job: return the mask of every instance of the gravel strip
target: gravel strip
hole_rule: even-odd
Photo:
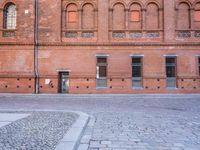
[[[60,112],[31,112],[31,115],[27,117],[20,120],[18,120],[8,125],[1,128],[0,129],[0,150],[54,150],[56,146],[66,133],[68,130],[76,120],[78,117],[78,115],[74,113]],[[28,112],[23,112],[26,113]]]

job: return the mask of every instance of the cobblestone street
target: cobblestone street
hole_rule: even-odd
[[[80,142],[78,150],[200,150],[200,95],[41,95],[37,96],[27,95],[0,95],[0,109],[22,110],[26,110],[30,109],[35,110],[67,110],[82,111],[88,113],[91,117],[89,122]]]

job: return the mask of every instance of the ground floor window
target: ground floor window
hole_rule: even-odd
[[[58,85],[58,92],[61,93],[68,93],[69,91],[69,72],[59,72],[59,77],[58,82],[59,80]]]
[[[200,55],[198,58],[198,65],[199,75],[200,77]]]
[[[137,56],[133,56],[132,59],[132,84],[133,88],[142,88],[142,57]]]
[[[96,73],[96,87],[98,88],[102,88],[107,87],[107,57],[103,56],[98,56],[97,58]]]
[[[176,68],[176,57],[174,56],[167,56],[166,59],[166,75],[167,79],[166,80],[166,84],[167,88],[176,88],[177,84],[176,83],[176,75],[177,77]]]

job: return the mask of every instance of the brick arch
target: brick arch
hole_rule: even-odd
[[[18,7],[18,4],[16,0],[6,0],[2,3],[1,8],[2,9],[4,9],[7,4],[14,4],[16,7],[16,11]]]
[[[148,1],[148,4],[147,2],[145,7],[147,14],[146,12],[145,19],[145,24],[147,29],[159,29],[160,25],[161,25],[159,15],[159,9],[161,9],[161,7],[157,2],[153,1]]]
[[[178,9],[180,5],[180,4],[184,3],[188,5],[191,10],[192,6],[192,3],[188,0],[180,0],[176,3],[175,8]]]
[[[97,6],[94,2],[90,1],[84,1],[80,6],[81,11],[85,5],[89,4],[93,6],[94,10],[97,9]]]
[[[130,8],[133,4],[137,4],[140,5],[141,9],[144,9],[144,6],[141,1],[137,0],[133,0],[135,1],[131,1],[128,5],[128,9],[130,9]]]
[[[97,18],[95,14],[95,11],[96,9],[93,3],[87,2],[86,2],[81,6],[82,14],[81,16],[82,20],[82,28],[85,29],[94,29],[95,27],[95,23]]]
[[[111,4],[111,8],[113,9],[116,4],[122,4],[126,10],[128,8],[126,4],[123,0],[118,0],[116,1],[115,2]]]
[[[199,5],[200,5],[200,0],[196,1],[192,4],[192,8],[195,9],[196,9],[196,6]]]
[[[66,10],[69,5],[76,5],[77,9],[79,9],[79,7],[78,3],[77,3],[73,1],[69,1],[71,2],[66,2],[63,7],[63,10]]]
[[[161,9],[162,7],[160,3],[154,0],[150,0],[148,1],[147,1],[145,5],[145,10],[147,8],[149,4],[153,4],[157,5],[158,9]]]
[[[179,29],[189,29],[191,26],[191,13],[189,9],[191,9],[192,5],[191,4],[188,0],[182,0],[181,2],[180,0],[178,4],[177,2],[178,6],[177,4],[177,10],[176,14],[177,16],[176,23],[176,27]],[[180,9],[181,5],[184,9]],[[187,6],[188,8],[188,9],[186,8]]]

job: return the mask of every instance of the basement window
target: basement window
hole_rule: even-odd
[[[103,88],[107,87],[107,57],[99,57],[98,55],[97,59],[96,72],[96,87],[99,88]]]

